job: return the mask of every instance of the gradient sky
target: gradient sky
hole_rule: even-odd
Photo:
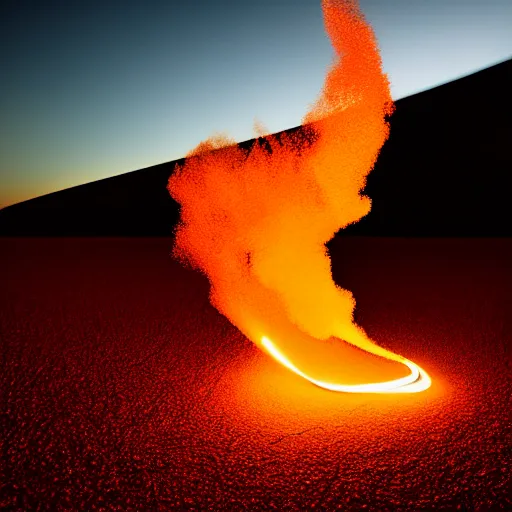
[[[56,190],[180,158],[202,140],[216,132],[224,132],[239,141],[252,138],[255,117],[271,132],[297,126],[320,90],[333,53],[323,27],[320,0],[140,0],[4,0],[0,5],[0,207]],[[385,70],[389,75],[395,100],[512,57],[512,0],[360,0],[362,9],[375,31],[380,45]]]

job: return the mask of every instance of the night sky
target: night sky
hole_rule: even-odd
[[[4,0],[0,5],[0,207],[46,193],[182,157],[200,141],[216,132],[224,132],[239,141],[254,137],[253,122],[257,118],[270,133],[296,126],[319,92],[333,53],[323,27],[320,0],[201,0],[165,1],[101,0],[77,1]],[[362,9],[375,31],[380,45],[385,70],[389,75],[395,100],[512,57],[512,1],[504,0],[360,0]]]

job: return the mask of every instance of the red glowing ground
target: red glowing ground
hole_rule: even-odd
[[[0,381],[0,508],[63,510],[117,509],[121,510],[208,509],[234,510],[359,509],[364,505],[376,510],[447,509],[510,509],[512,375],[510,370],[512,262],[512,239],[392,239],[338,237],[330,244],[335,281],[353,292],[357,302],[356,320],[375,341],[420,364],[433,377],[432,389],[413,395],[348,395],[320,390],[276,363],[247,340],[209,304],[207,280],[170,259],[170,239],[0,239],[0,330],[2,365]]]

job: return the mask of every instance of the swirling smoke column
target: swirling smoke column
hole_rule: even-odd
[[[350,292],[339,287],[332,280],[330,261],[325,245],[339,229],[357,221],[369,212],[372,201],[360,193],[389,132],[387,118],[394,110],[387,77],[383,73],[376,39],[355,1],[323,0],[322,5],[326,29],[337,56],[328,71],[319,99],[303,120],[303,134],[267,136],[266,143],[255,143],[249,152],[225,137],[213,137],[200,143],[169,179],[168,191],[181,206],[181,219],[176,232],[174,256],[205,273],[211,284],[210,298],[213,305],[248,337],[286,367],[317,385],[336,391],[361,392],[411,392],[424,390],[431,384],[428,375],[415,364],[374,344],[353,321],[354,300]],[[409,376],[390,381],[355,385],[334,384],[310,377],[289,360],[282,348],[284,341],[298,343],[308,337],[323,340],[335,337],[371,353],[406,365],[410,371]]]

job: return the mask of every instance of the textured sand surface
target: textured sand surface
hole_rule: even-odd
[[[170,260],[170,239],[0,239],[0,350],[2,365],[0,377],[0,508],[54,510],[276,509],[379,510],[445,509],[480,510],[511,509],[511,342],[512,239],[390,239],[337,237],[330,245],[335,280],[353,292],[357,302],[356,319],[377,342],[417,362],[433,376],[432,389],[414,396],[352,396],[319,390],[278,365],[249,342],[209,305],[207,280]]]

